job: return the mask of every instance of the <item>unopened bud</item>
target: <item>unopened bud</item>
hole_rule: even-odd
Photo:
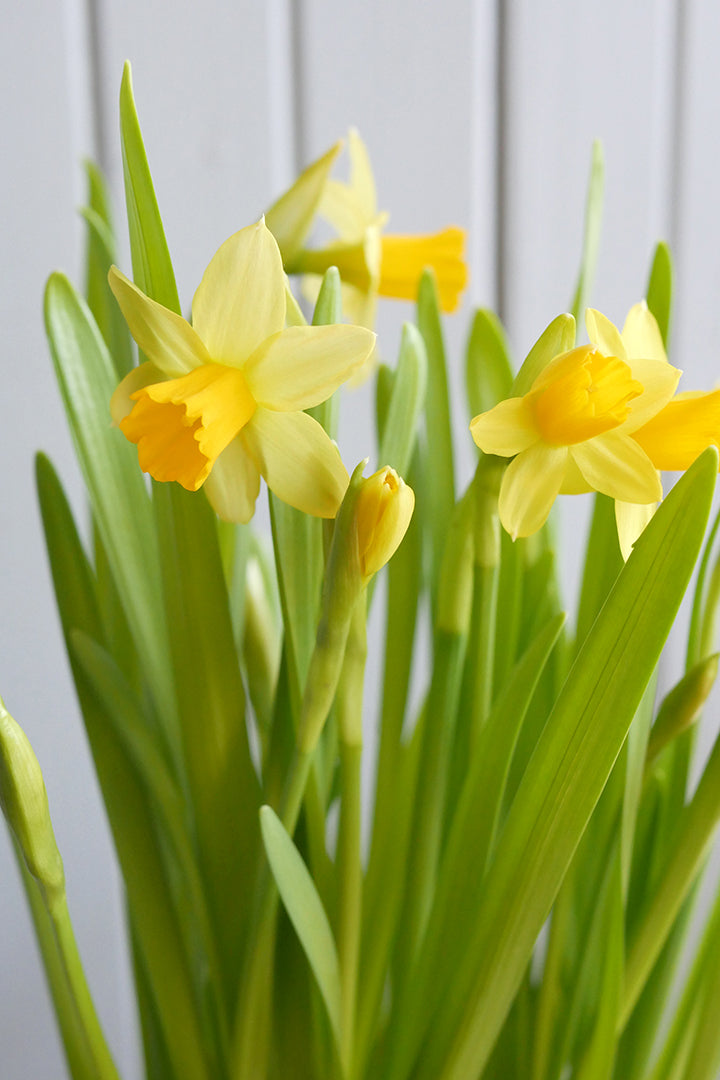
[[[358,535],[358,546],[361,572],[364,578],[369,579],[390,559],[403,539],[409,525],[414,507],[414,492],[391,467],[386,466],[362,482],[358,491],[355,509]]]
[[[15,836],[28,869],[46,893],[56,893],[64,890],[64,874],[62,861],[55,839],[49,812],[47,794],[40,766],[27,737],[0,700],[0,804],[9,826]]]

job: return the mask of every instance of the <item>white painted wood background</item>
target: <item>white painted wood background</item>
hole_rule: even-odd
[[[0,50],[0,82],[4,116],[0,186],[2,472],[0,508],[0,693],[33,742],[45,772],[56,831],[66,864],[71,908],[98,1007],[124,1078],[139,1078],[123,938],[119,884],[68,673],[47,571],[33,485],[33,454],[40,447],[51,455],[79,508],[80,486],[44,340],[41,313],[43,281],[58,266],[80,279],[83,230],[75,209],[84,199],[80,159],[92,155],[108,169],[122,223],[116,107],[122,61],[131,58],[139,113],[182,297],[185,303],[219,242],[258,214],[304,164],[355,123],[370,146],[381,200],[397,231],[431,231],[454,221],[469,228],[472,280],[468,302],[448,331],[454,355],[459,440],[464,446],[460,355],[471,302],[500,308],[519,358],[550,319],[570,302],[580,248],[585,188],[593,136],[603,138],[607,162],[606,208],[594,303],[617,322],[643,293],[652,246],[660,236],[672,242],[678,272],[672,360],[686,371],[685,386],[710,387],[720,376],[720,238],[718,125],[720,8],[713,0],[296,0],[204,0],[4,0]],[[63,1077],[53,1021],[9,844],[0,829],[0,1074],[4,1080]],[[369,413],[354,408],[343,446],[346,461],[357,460],[368,445]],[[383,310],[380,326],[384,353],[392,355],[409,305]],[[571,551],[567,576],[571,583],[578,559]]]

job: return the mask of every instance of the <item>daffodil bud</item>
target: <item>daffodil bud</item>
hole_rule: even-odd
[[[414,507],[414,492],[391,467],[385,466],[361,483],[357,496],[355,511],[357,529],[360,570],[364,579],[369,580],[393,555],[403,538],[411,520]]]
[[[57,847],[50,817],[46,790],[40,766],[27,737],[0,700],[0,805],[19,846],[28,869],[47,895],[56,895],[64,890],[64,874],[62,860]]]

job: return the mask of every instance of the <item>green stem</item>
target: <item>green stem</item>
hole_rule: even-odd
[[[119,1076],[101,1029],[87,983],[68,911],[65,891],[50,894],[43,890],[43,897],[52,924],[60,962],[79,1023],[77,1028],[86,1046],[88,1066],[73,1080],[119,1080]]]
[[[363,684],[367,652],[366,633],[366,602],[363,594],[356,604],[351,621],[342,675],[338,687],[336,708],[340,735],[341,801],[338,848],[339,903],[338,940],[341,986],[341,1061],[344,1077],[349,1078],[353,1075],[359,961],[362,924],[361,799],[362,730]]]

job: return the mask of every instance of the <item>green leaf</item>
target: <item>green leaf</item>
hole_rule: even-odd
[[[64,275],[51,275],[45,293],[45,320],[52,356],[76,451],[89,494],[94,515],[146,675],[153,690],[157,707],[171,735],[174,727],[174,693],[160,586],[160,558],[151,518],[149,500],[134,448],[110,422],[109,402],[117,380],[107,349],[88,309]]]
[[[667,745],[696,721],[717,677],[720,654],[715,653],[696,664],[667,694],[660,705],[655,722],[651,730],[647,753],[646,767],[650,769]]]
[[[583,248],[579,274],[571,309],[576,322],[583,316],[590,292],[596,268],[601,226],[604,189],[604,156],[601,142],[597,138],[593,143],[591,168],[586,203]]]
[[[656,247],[647,287],[647,304],[650,311],[654,316],[658,324],[666,350],[667,349],[672,307],[673,270],[671,253],[667,243],[659,242]]]
[[[316,978],[336,1040],[340,1043],[340,1022],[341,1012],[339,960],[330,924],[314,883],[297,848],[272,808],[266,805],[260,809],[261,831],[269,863],[280,895]]]
[[[576,631],[576,642],[578,648],[582,645],[593,623],[604,603],[623,565],[617,534],[614,499],[597,492],[594,497],[594,507],[586,551]]]
[[[74,629],[102,641],[103,632],[91,573],[64,493],[48,459],[39,454],[36,465],[38,491],[52,575],[64,633],[85,724],[125,884],[130,915],[144,961],[153,998],[178,1075],[194,1080],[208,1080],[203,1041],[197,1020],[195,999],[184,944],[178,927],[175,904],[164,870],[163,853],[155,832],[154,813],[144,785],[73,653],[69,637]]]
[[[513,383],[510,396],[524,396],[531,388],[536,378],[554,357],[573,348],[575,344],[576,326],[574,317],[569,314],[561,314],[552,321],[531,349],[521,367]]]
[[[123,170],[134,282],[148,296],[174,312],[181,314],[175,279],[144,146],[134,99],[130,62],[125,62],[120,93],[120,123]]]
[[[131,338],[120,309],[109,287],[108,274],[110,267],[116,260],[116,246],[110,210],[109,192],[99,168],[91,162],[85,162],[89,183],[88,206],[80,210],[87,224],[86,255],[86,296],[89,307],[113,358],[118,379],[122,378],[134,364]]]
[[[709,448],[697,461],[670,493],[629,558],[571,670],[527,768],[504,825],[476,918],[476,929],[451,986],[427,1030],[432,1034],[422,1053],[417,1073],[419,1080],[456,1080],[480,1073],[496,1039],[573,854],[615,762],[684,593],[702,541],[716,478],[717,452]]]
[[[397,366],[392,382],[392,388],[383,425],[378,460],[379,466],[390,465],[404,478],[410,465],[417,437],[417,427],[425,402],[427,375],[427,360],[423,340],[418,331],[411,323],[404,323]]]
[[[490,409],[512,394],[513,374],[508,345],[503,326],[497,316],[490,309],[478,309],[474,316],[466,352],[466,388],[471,418]]]
[[[336,267],[330,267],[324,275],[313,314],[312,326],[320,326],[342,323],[342,300],[340,275]],[[334,440],[337,436],[340,398],[338,390],[328,399],[308,411],[324,428]]]
[[[444,545],[444,530],[455,502],[455,488],[452,431],[445,350],[435,278],[431,270],[426,269],[421,277],[418,294],[417,313],[418,327],[424,341],[427,357],[427,388],[425,398],[425,417],[427,448],[427,472],[424,499],[417,499],[431,539],[432,566],[431,581],[434,594]]]

